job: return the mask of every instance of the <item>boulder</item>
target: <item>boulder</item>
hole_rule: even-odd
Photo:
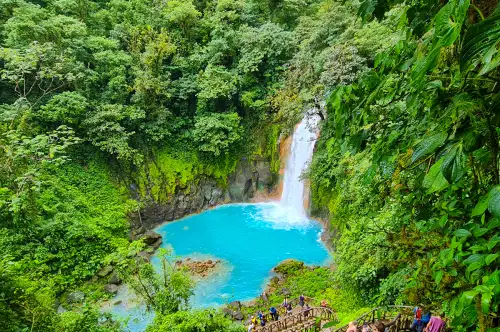
[[[300,270],[304,269],[304,262],[299,261],[292,259],[286,259],[278,264],[277,266],[273,268],[273,271],[279,274],[286,275],[284,276],[299,272]]]
[[[137,253],[137,257],[138,259],[143,261],[144,262],[149,262],[150,260],[150,253],[149,253],[146,251],[139,251],[141,252]]]
[[[160,239],[162,239],[161,235],[153,231],[149,230],[150,231],[146,231],[141,237],[141,239],[143,239],[146,245],[151,245],[158,241]]]
[[[108,293],[112,294],[116,294],[118,291],[118,286],[114,284],[108,284],[104,286],[104,290]]]
[[[117,272],[115,271],[114,271],[109,278],[108,281],[109,284],[113,284],[118,285],[122,283],[122,281]]]
[[[135,240],[139,239],[143,233],[144,234],[146,231],[146,230],[144,226],[139,226],[139,227],[130,231],[129,236],[130,240],[134,241]]]
[[[234,301],[230,303],[226,306],[229,308],[234,310],[237,309],[237,310],[241,309],[241,302],[239,301]]]
[[[161,245],[163,241],[161,237],[160,239],[159,239],[150,246],[155,250],[158,249]]]
[[[244,318],[244,316],[242,312],[240,311],[233,311],[231,315],[233,319],[240,321],[242,321]]]
[[[85,295],[82,291],[76,291],[69,293],[67,297],[67,302],[71,304],[72,303],[80,303],[84,301]]]
[[[229,308],[224,308],[223,311],[225,314],[234,320],[242,321],[244,318],[244,316],[242,312],[238,310],[232,310]]]
[[[280,278],[277,276],[273,276],[270,281],[270,284],[275,285],[279,283],[280,282]]]
[[[109,265],[103,268],[97,273],[99,277],[104,277],[108,275],[113,271],[113,267]]]

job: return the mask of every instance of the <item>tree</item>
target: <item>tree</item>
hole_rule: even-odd
[[[182,33],[184,37],[189,37],[189,33],[191,28],[195,25],[198,19],[201,15],[191,1],[184,1],[172,0],[167,3],[164,9],[163,14],[165,18],[169,23],[171,27],[180,27]]]
[[[215,156],[228,153],[230,149],[235,143],[239,141],[241,137],[240,120],[239,116],[235,113],[222,114],[212,113],[212,114],[200,116],[196,119],[195,127],[193,131],[193,139],[198,145],[199,150]]]
[[[154,331],[165,332],[169,331],[176,332],[216,332],[220,331],[237,332],[242,332],[246,330],[241,324],[235,323],[221,313],[214,310],[198,310],[194,311],[182,311],[168,315],[156,317],[154,323],[148,327],[147,331]]]
[[[144,112],[133,107],[124,107],[118,104],[108,104],[101,106],[96,110],[88,114],[87,118],[83,123],[84,128],[86,128],[87,135],[87,139],[102,150],[115,155],[120,159],[132,160],[140,163],[141,157],[134,148],[130,146],[129,142],[130,138],[136,133],[127,129],[126,124],[132,124],[135,120],[144,118]]]
[[[65,125],[78,127],[83,120],[89,106],[87,99],[78,93],[76,92],[63,92],[52,97],[47,104],[41,106],[38,112],[34,113],[34,117],[38,119],[42,122],[53,124],[57,126],[61,125]]]
[[[192,294],[193,283],[186,271],[178,269],[172,265],[169,259],[170,252],[160,248],[159,255],[160,272],[158,273],[152,264],[139,261],[136,262],[130,271],[124,273],[126,280],[135,292],[145,303],[149,310],[154,310],[158,315],[163,316],[171,314],[187,308],[189,298]]]

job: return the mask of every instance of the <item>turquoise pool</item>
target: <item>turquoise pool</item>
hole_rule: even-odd
[[[236,300],[251,300],[259,295],[272,275],[271,269],[281,261],[291,258],[303,261],[307,264],[320,265],[327,264],[330,259],[329,253],[320,239],[322,229],[320,224],[315,221],[297,217],[277,204],[265,203],[260,204],[235,204],[225,205],[160,226],[155,231],[161,234],[164,240],[163,246],[171,246],[178,257],[195,257],[222,259],[224,270],[211,278],[203,279],[197,283],[190,306],[199,308],[219,305]],[[154,258],[153,263],[159,264]]]

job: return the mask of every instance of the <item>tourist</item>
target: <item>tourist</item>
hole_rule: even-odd
[[[320,304],[320,306],[326,308],[328,304],[327,304],[326,300],[323,299]]]
[[[264,315],[261,315],[260,321],[260,325],[263,327],[264,327],[266,323],[266,319]]]
[[[310,310],[311,310],[308,304],[305,304],[305,305],[304,309],[303,307],[304,317],[308,317],[309,315]]]
[[[251,319],[251,323],[255,326],[256,326],[258,322],[256,317],[254,316],[252,316]]]
[[[258,315],[259,320],[262,320],[263,315],[262,311],[259,310]]]
[[[248,327],[247,332],[251,332],[254,331],[255,326],[252,322]]]
[[[418,332],[422,332],[425,327],[426,327],[429,322],[431,318],[431,313],[429,310],[425,310],[425,308],[423,308],[423,310],[424,314],[422,316],[421,323],[421,329],[416,331]]]
[[[305,298],[304,295],[300,295],[299,300],[299,305],[302,307],[304,307],[305,302]]]
[[[288,315],[292,315],[292,311],[293,309],[291,303],[288,303],[286,309],[286,311]]]
[[[373,332],[385,332],[385,326],[382,322],[378,321],[373,324],[374,327]]]
[[[288,306],[288,302],[289,302],[287,297],[285,297],[282,304],[282,307],[286,308]]]
[[[414,319],[412,325],[410,326],[410,330],[415,331],[421,332],[423,327],[422,320],[422,308],[418,306],[413,309],[414,317]]]
[[[410,330],[418,332],[422,332],[431,319],[431,315],[430,311],[426,310],[424,306],[422,304],[418,307],[413,308],[414,318],[412,325],[410,326]]]
[[[441,332],[445,331],[446,324],[442,318],[442,316],[445,316],[442,313],[437,316],[432,316],[424,331],[427,332]]]
[[[348,326],[348,330],[347,328],[346,332],[357,332],[357,327],[355,322],[350,322]]]
[[[277,311],[275,307],[271,307],[269,310],[271,315],[271,318],[275,321],[279,320],[278,319],[278,315]]]

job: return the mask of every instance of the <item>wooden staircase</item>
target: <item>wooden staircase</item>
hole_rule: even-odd
[[[322,328],[325,324],[338,319],[336,313],[329,308],[323,307],[311,307],[306,314],[300,307],[295,307],[294,312],[290,315],[282,315],[278,321],[270,321],[263,327],[257,327],[255,331],[266,332],[307,332],[312,331],[335,332],[347,332],[348,325],[337,328]],[[372,327],[375,322],[380,321],[384,323],[387,332],[392,332],[411,331],[410,327],[413,321],[412,306],[387,306],[375,308],[359,317],[355,320],[360,332],[362,327],[365,323]],[[271,318],[266,315],[266,319]]]
[[[272,320],[270,314],[264,314],[267,322],[264,327],[258,326],[254,331],[265,332],[307,332],[312,331],[335,332],[347,332],[348,325],[337,328],[332,327],[328,328],[323,328],[324,325],[330,322],[339,320],[336,314],[332,309],[327,307],[313,306],[306,311],[298,305],[298,299],[292,299],[290,302],[294,308],[291,314],[287,314],[281,311],[279,320],[275,321]],[[377,307],[359,317],[355,320],[359,332],[364,324],[368,324],[372,327],[375,322],[380,321],[384,323],[387,332],[411,331],[410,327],[413,321],[413,306],[402,306],[390,305],[392,306]],[[320,303],[315,298],[306,297],[306,302],[313,303]],[[278,310],[284,311],[283,307]]]
[[[307,312],[300,310],[290,315],[282,317],[277,321],[268,321],[266,326],[257,328],[256,331],[267,332],[292,332],[315,331],[320,329],[322,325],[336,319],[336,315],[331,309],[323,307],[310,307]],[[323,331],[330,331],[328,328]]]

